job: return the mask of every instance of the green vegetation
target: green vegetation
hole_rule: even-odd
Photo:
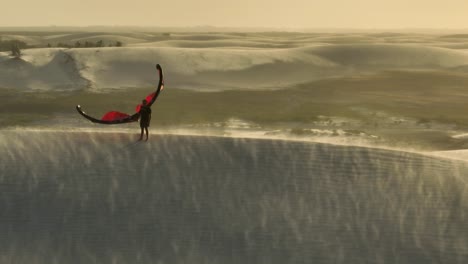
[[[1,41],[0,39],[0,52],[3,51],[7,51],[11,52],[11,56],[16,57],[18,57],[17,58],[21,56],[21,49],[24,49],[28,47],[28,46],[25,42],[17,40],[13,40]]]
[[[16,44],[12,46],[11,51],[11,56],[15,57],[16,58],[22,57],[21,56],[21,51],[19,47],[20,46]]]
[[[72,44],[67,42],[59,42],[55,44],[51,43],[47,43],[44,47],[53,48],[51,47],[68,48],[84,48],[107,47],[121,47],[125,45],[120,41],[113,41],[106,43],[102,40],[100,40],[95,42],[91,41],[86,41],[82,42],[78,41]],[[31,46],[24,42],[19,40],[13,40],[1,41],[0,39],[0,52],[8,51],[11,52],[11,56],[17,57],[21,57],[21,49],[34,48],[37,46]]]
[[[1,41],[0,39],[0,51],[11,51],[12,49],[12,47],[16,46],[21,49],[27,48],[27,44],[25,42],[17,40],[13,40]]]
[[[82,42],[78,41],[77,41],[73,44],[60,42],[56,44],[56,47],[65,48],[86,48],[105,47],[122,47],[123,43],[120,41],[110,42],[106,45],[103,40],[100,40],[95,42],[89,41]],[[53,47],[53,45],[49,43],[48,42],[47,47]]]

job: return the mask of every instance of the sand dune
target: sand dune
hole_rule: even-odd
[[[236,39],[239,37],[236,35],[220,33],[208,34],[204,33],[196,34],[176,34],[171,34],[171,38],[175,38],[181,40],[202,41],[220,40],[231,39]]]
[[[310,263],[311,258],[320,263],[360,263],[385,261],[391,263],[466,263],[468,239],[466,212],[468,206],[466,173],[468,168],[467,164],[412,153],[346,146],[269,140],[160,135],[153,135],[149,142],[135,143],[135,135],[122,133],[88,133],[68,131],[0,131],[0,213],[2,221],[0,228],[0,260],[6,263],[50,263],[51,259],[64,263],[84,263],[90,261],[102,263],[134,263],[136,258],[146,263],[168,262],[209,263]]]
[[[37,50],[28,50],[21,59],[10,58],[5,54],[0,62],[0,87],[27,90],[37,89],[42,90],[71,90],[82,89],[88,85],[88,81],[81,74],[74,58],[61,49],[41,49]]]
[[[322,79],[370,74],[391,70],[455,70],[464,72],[468,63],[468,54],[465,50],[466,44],[464,35],[440,35],[399,33],[294,33],[288,32],[226,33],[114,32],[73,32],[60,34],[52,32],[32,35],[3,35],[2,38],[12,38],[16,37],[36,43],[67,43],[73,45],[78,42],[103,40],[105,45],[121,41],[126,47],[121,48],[61,49],[28,49],[23,51],[23,62],[12,62],[7,53],[0,53],[0,87],[29,90],[39,87],[43,89],[92,89],[96,91],[108,88],[131,88],[153,86],[155,77],[153,66],[157,63],[164,65],[167,72],[167,81],[174,87],[197,90],[254,89],[275,89],[289,87]]]
[[[1,34],[0,37],[0,41],[6,41],[17,40],[28,44],[29,45],[37,45],[41,43],[41,37],[39,36],[31,36],[15,34],[16,35],[8,34]]]
[[[372,45],[366,44],[361,44],[351,45],[337,45],[312,48],[311,52],[337,63],[347,66],[357,66],[380,67],[389,69],[394,68],[400,69],[405,68],[418,69],[443,68],[454,67],[468,64],[468,54],[463,52],[443,48],[427,47],[423,45],[405,45],[397,44],[393,45],[385,44],[376,44]]]
[[[426,264],[431,263],[468,263],[468,163],[466,132],[468,54],[464,49],[466,36],[382,33],[292,33],[288,32],[210,33],[48,32],[25,35],[23,39],[41,44],[87,40],[125,41],[123,48],[47,48],[23,49],[21,58],[11,58],[8,52],[0,52],[0,89],[0,103],[0,255],[0,263],[223,263],[231,264],[372,263]],[[155,105],[151,136],[149,142],[137,142],[138,124],[114,127],[96,125],[78,115],[73,107],[81,102],[93,116],[99,116],[109,110],[134,111],[135,104],[157,83],[155,63],[163,65],[167,90]],[[391,145],[406,149],[455,150],[423,153],[350,145]],[[200,93],[206,90],[221,92]]]
[[[468,53],[451,49],[411,45],[393,44],[313,45],[308,47],[288,48],[276,43],[272,49],[271,44],[258,42],[224,40],[220,42],[188,42],[172,41],[160,42],[163,47],[144,46],[116,48],[68,49],[32,49],[24,51],[23,61],[14,61],[5,54],[0,58],[2,73],[0,80],[0,87],[27,89],[33,89],[38,87],[55,89],[114,88],[143,87],[151,86],[155,83],[154,64],[159,63],[164,65],[167,72],[168,80],[174,87],[197,89],[229,89],[234,87],[247,89],[282,88],[323,78],[346,76],[350,74],[359,74],[376,72],[386,70],[431,70],[457,68],[461,71],[468,63]],[[218,50],[217,45],[235,46]],[[25,76],[32,78],[21,78]]]
[[[149,43],[139,43],[130,46],[138,46],[142,47],[144,46],[167,47],[190,48],[254,48],[258,49],[265,48],[269,49],[276,48],[293,48],[301,45],[289,43],[278,43],[264,42],[253,40],[210,40],[204,41],[196,40],[198,41],[188,40],[168,40],[164,41],[160,41]]]

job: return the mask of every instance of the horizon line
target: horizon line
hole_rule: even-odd
[[[117,29],[121,28],[132,29],[142,29],[165,30],[169,29],[174,30],[188,29],[197,30],[203,29],[234,30],[246,30],[250,31],[255,30],[282,31],[321,31],[326,30],[349,31],[353,30],[362,31],[407,31],[411,30],[424,31],[439,31],[443,30],[454,31],[468,31],[468,27],[285,27],[263,26],[223,26],[205,25],[183,26],[162,26],[140,25],[49,25],[47,26],[0,26],[0,30],[11,29],[87,29],[100,28]]]

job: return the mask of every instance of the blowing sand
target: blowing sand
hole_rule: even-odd
[[[466,194],[468,166],[464,163],[412,153],[369,148],[276,140],[174,135],[153,135],[148,142],[135,142],[135,135],[124,133],[17,131],[1,131],[0,136],[0,209],[2,223],[0,227],[0,261],[12,263],[48,263],[52,260],[62,263],[136,263],[177,263],[311,263],[362,263],[382,261],[392,263],[465,263],[468,259],[468,235],[467,220],[468,198]]]

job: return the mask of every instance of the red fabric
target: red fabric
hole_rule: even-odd
[[[155,96],[155,92],[154,92],[150,94],[144,99],[148,102],[147,103],[151,102],[154,96]],[[139,104],[136,106],[136,110],[137,114],[139,112],[142,105],[143,104]]]
[[[102,118],[102,120],[107,121],[111,121],[115,120],[122,119],[129,117],[129,115],[127,114],[115,111],[113,111],[106,113]]]

